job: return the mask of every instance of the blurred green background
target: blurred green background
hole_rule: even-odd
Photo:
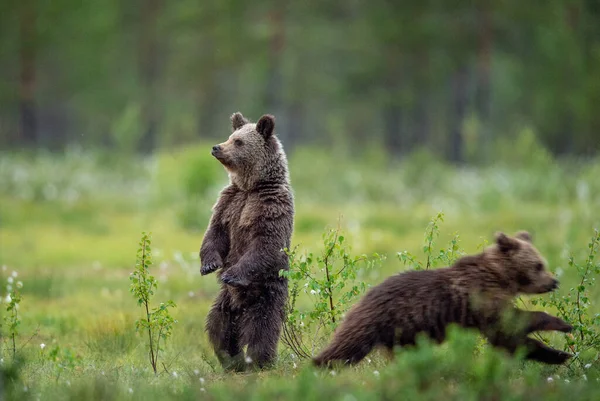
[[[361,278],[373,285],[404,268],[394,254],[405,250],[422,256],[424,232],[431,217],[441,210],[445,215],[437,250],[458,232],[462,249],[472,254],[497,231],[529,230],[562,284],[559,294],[567,294],[580,280],[567,258],[584,261],[593,228],[600,226],[600,2],[593,0],[503,1],[253,1],[2,0],[0,10],[0,295],[6,296],[4,281],[15,272],[23,284],[21,341],[27,362],[21,373],[22,384],[44,399],[105,399],[188,394],[191,400],[206,388],[214,399],[232,397],[203,331],[205,314],[219,288],[213,276],[200,277],[197,253],[216,197],[228,178],[210,152],[210,147],[231,134],[229,115],[238,110],[254,121],[267,112],[276,116],[276,131],[288,154],[296,204],[294,243],[301,251],[320,252],[324,229],[340,225],[354,252],[387,254],[385,264]],[[142,313],[127,290],[141,231],[152,231],[159,300],[173,299],[178,305],[173,340],[165,351],[165,372],[156,380],[150,372],[142,338],[135,334],[133,321]],[[295,382],[297,362],[281,347],[280,361],[263,388],[254,375],[235,377],[238,396],[247,385],[265,397],[348,399],[344,389],[369,379],[357,394],[377,394],[378,370],[395,386],[392,378],[423,362],[421,353],[387,371],[385,359],[324,380],[309,398],[304,392],[313,376],[304,371]],[[574,375],[572,368],[537,370],[529,366],[526,389],[546,382],[546,375]],[[589,285],[591,313],[599,313],[600,292]],[[48,358],[49,349],[65,350],[61,364]],[[561,335],[550,336],[556,347],[565,343]],[[505,381],[522,371],[496,375]],[[591,385],[581,384],[584,394],[592,393]],[[76,390],[69,387],[77,381],[85,382]]]
[[[537,138],[555,155],[593,155],[599,148],[600,113],[600,6],[596,0],[553,0],[541,2],[462,0],[440,1],[293,1],[185,0],[94,0],[82,1],[3,0],[0,5],[0,143],[4,148],[37,147],[61,149],[72,143],[87,149],[147,152],[204,138],[222,138],[227,131],[226,118],[237,109],[257,120],[263,112],[276,115],[280,135],[288,149],[308,143],[356,152],[376,142],[397,157],[422,146],[432,150],[439,158],[459,162],[489,162],[498,140],[512,141],[524,127],[534,129]]]

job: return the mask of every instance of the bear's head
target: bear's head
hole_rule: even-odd
[[[287,180],[287,161],[280,142],[274,134],[275,120],[272,115],[263,115],[256,124],[249,122],[241,113],[237,112],[231,116],[232,128],[233,132],[226,142],[213,146],[211,154],[220,161],[229,173],[233,182],[244,189],[249,189],[259,181],[271,181]]]
[[[496,244],[488,249],[500,262],[502,272],[506,277],[515,287],[518,293],[527,294],[538,294],[552,291],[557,288],[559,283],[547,269],[546,263],[544,259],[537,249],[533,246],[531,236],[528,232],[522,231],[517,233],[514,237],[510,237],[501,232],[496,234]]]

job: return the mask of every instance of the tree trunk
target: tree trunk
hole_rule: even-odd
[[[479,41],[476,90],[475,99],[477,115],[481,123],[480,134],[480,147],[481,161],[486,160],[490,150],[490,145],[492,138],[490,119],[491,109],[491,60],[493,48],[493,22],[489,4],[485,3],[479,10],[479,19],[480,23],[479,30]]]
[[[283,103],[282,70],[282,57],[285,47],[285,5],[283,1],[277,2],[275,8],[270,11],[268,15],[269,24],[271,28],[271,34],[268,53],[267,82],[265,88],[265,113],[269,113],[273,114],[277,117],[281,117],[282,113],[285,108]],[[289,134],[288,130],[280,130],[277,134],[283,142],[287,142]]]
[[[385,143],[387,148],[393,156],[399,156],[402,152],[401,130],[402,120],[402,110],[392,104],[386,104],[384,107],[383,113],[385,133]]]
[[[384,82],[386,95],[386,99],[383,108],[384,131],[386,148],[395,156],[399,156],[404,153],[402,132],[406,105],[402,102],[403,91],[406,84],[402,82],[407,78],[403,74],[405,70],[400,58],[401,50],[395,47],[387,56],[387,69],[386,73],[387,77]]]
[[[32,147],[37,144],[37,116],[35,100],[35,81],[36,77],[35,64],[36,48],[35,50],[36,30],[36,13],[34,0],[21,0],[19,20],[20,24],[20,41],[19,45],[20,59],[19,107],[20,111],[20,141],[23,145]]]
[[[141,101],[141,118],[142,132],[138,147],[141,152],[147,154],[151,153],[155,148],[157,144],[157,139],[159,119],[159,111],[157,106],[158,62],[158,35],[157,28],[158,18],[161,7],[161,0],[147,0],[141,2],[141,21],[139,43],[140,43],[139,68],[142,98]]]
[[[429,55],[426,48],[417,57],[418,65],[418,70],[416,73],[419,78],[417,81],[418,84],[411,89],[415,91],[414,121],[414,127],[413,140],[410,147],[418,147],[425,146],[429,143],[431,126],[430,123],[430,115],[429,111],[432,91],[430,82],[431,76],[429,70]]]
[[[462,163],[464,160],[464,154],[462,134],[462,127],[467,109],[468,97],[468,90],[467,86],[468,82],[469,74],[468,66],[463,62],[459,66],[452,79],[452,98],[453,112],[451,116],[452,124],[451,123],[448,151],[448,156],[450,161],[456,163]]]

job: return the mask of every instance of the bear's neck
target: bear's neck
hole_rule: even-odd
[[[275,168],[266,168],[256,169],[252,171],[243,171],[239,172],[229,171],[230,183],[236,185],[240,190],[248,192],[266,185],[268,186],[277,185],[289,185],[289,176],[285,166],[278,166]]]
[[[511,299],[518,295],[518,290],[515,282],[507,275],[501,259],[491,257],[483,252],[479,254],[466,256],[459,259],[455,262],[451,269],[456,274],[452,274],[454,282],[464,288],[490,295],[494,298],[500,298]]]

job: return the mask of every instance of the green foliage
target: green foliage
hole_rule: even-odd
[[[50,363],[54,371],[55,381],[59,380],[62,374],[73,372],[77,367],[81,366],[82,358],[72,350],[67,348],[61,348],[58,344],[47,352],[43,348],[41,352],[42,359]]]
[[[210,208],[206,207],[203,201],[213,194],[211,192],[219,181],[219,176],[224,175],[220,163],[211,156],[209,152],[203,150],[195,152],[189,159],[183,169],[183,185],[184,203],[182,208],[178,215],[180,223],[184,228],[194,230],[203,229],[206,225],[206,221],[210,216]]]
[[[367,286],[361,279],[367,271],[379,265],[385,258],[377,254],[354,256],[350,252],[350,248],[345,242],[345,238],[339,228],[329,229],[323,235],[323,250],[318,256],[309,251],[300,257],[296,250],[286,250],[290,260],[290,271],[281,271],[281,275],[289,279],[291,289],[287,309],[287,318],[284,324],[283,342],[299,357],[309,357],[314,349],[315,345],[319,345],[332,333],[340,319],[358,297],[366,290]],[[302,293],[310,298],[310,306],[307,311],[297,306],[298,298]],[[307,338],[310,337],[310,348]]]
[[[556,308],[559,316],[573,326],[573,332],[565,335],[566,339],[565,350],[575,353],[577,362],[582,368],[590,363],[597,363],[600,358],[600,313],[591,312],[592,301],[589,296],[595,288],[597,278],[600,274],[600,261],[598,257],[600,250],[600,231],[596,229],[588,245],[588,252],[585,260],[581,263],[576,262],[573,255],[569,256],[568,265],[570,270],[577,271],[578,283],[569,289],[566,295],[562,295],[556,292],[552,293],[549,299],[542,298],[531,301],[535,305],[539,304],[542,306]]]
[[[137,331],[148,332],[148,337],[149,357],[151,365],[155,374],[157,374],[159,353],[163,348],[167,340],[171,336],[173,326],[177,321],[170,315],[169,308],[175,308],[176,304],[172,301],[168,301],[151,310],[149,305],[157,287],[157,282],[153,275],[149,275],[149,268],[152,264],[151,238],[149,234],[143,233],[140,241],[135,269],[130,275],[131,286],[130,291],[137,300],[138,305],[144,307],[146,313],[145,317],[137,320],[135,324]],[[163,344],[161,347],[161,340]]]
[[[203,149],[197,152],[184,168],[183,182],[184,192],[186,196],[191,198],[196,197],[203,197],[208,195],[210,190],[218,183],[220,174],[222,174],[223,169],[218,161],[211,156],[209,151]]]
[[[62,155],[42,154],[37,157],[4,152],[0,156],[0,263],[17,270],[23,283],[16,361],[4,347],[0,360],[0,387],[6,400],[191,400],[206,399],[373,400],[402,398],[425,400],[532,400],[596,399],[600,369],[595,350],[572,344],[581,355],[569,366],[543,366],[506,357],[490,347],[480,347],[475,334],[459,330],[440,346],[423,341],[418,348],[401,350],[391,362],[376,352],[358,366],[331,373],[312,369],[309,361],[293,358],[284,342],[275,368],[267,372],[238,375],[222,374],[201,323],[218,291],[217,281],[199,277],[197,249],[202,235],[183,230],[177,215],[186,198],[182,183],[189,160],[199,152],[210,153],[208,144],[146,158],[103,155],[88,151],[69,151]],[[600,162],[592,160],[576,164],[557,159],[545,170],[530,166],[455,167],[442,164],[428,168],[430,161],[405,159],[399,164],[379,160],[375,163],[358,157],[299,147],[303,152],[290,154],[292,181],[297,199],[293,244],[303,244],[296,253],[296,265],[312,252],[312,271],[321,283],[325,274],[315,261],[324,255],[323,227],[335,223],[335,215],[345,215],[342,246],[350,256],[366,254],[394,255],[404,249],[417,260],[405,268],[425,268],[429,257],[431,269],[450,263],[437,258],[442,249],[451,261],[462,249],[472,252],[486,245],[492,231],[527,229],[533,232],[536,246],[556,269],[562,285],[555,295],[560,298],[582,282],[576,267],[568,265],[567,249],[572,253],[575,265],[583,268],[588,257],[588,228],[599,225],[600,191]],[[161,350],[157,376],[148,362],[148,336],[138,337],[132,328],[140,310],[133,306],[122,279],[131,272],[131,239],[146,229],[154,231],[155,248],[149,274],[156,278],[155,299],[173,299],[177,304],[177,327],[169,338],[167,352]],[[389,257],[374,269],[368,269],[364,261],[359,262],[356,279],[334,294],[334,304],[355,286],[373,285],[404,268],[396,257]],[[586,283],[584,324],[594,331],[598,326],[586,324],[599,312],[600,287]],[[304,330],[318,297],[303,289],[304,279],[298,287],[295,309],[305,315]],[[325,326],[316,334],[316,322],[309,331],[302,331],[304,349],[314,355],[325,343]],[[209,191],[196,207],[209,213],[216,194]],[[44,181],[59,188],[57,199],[43,196]],[[556,346],[566,341],[560,333],[543,335]],[[440,210],[445,212],[436,229],[426,223]],[[452,232],[461,234],[451,257]],[[57,361],[50,361],[47,355],[58,346]],[[359,301],[357,297],[337,308],[341,310]],[[331,319],[328,307],[322,313],[324,323]],[[332,271],[337,272],[344,264],[339,257]],[[216,174],[224,185],[227,176],[222,170]],[[557,310],[550,304],[543,308],[557,316]],[[39,333],[30,342],[29,334],[39,326]],[[70,189],[76,189],[81,196],[69,198]],[[6,304],[2,303],[0,312],[3,325]],[[29,198],[30,188],[43,195]],[[5,275],[0,290],[5,299]],[[336,324],[344,317],[336,314]]]
[[[444,214],[439,211],[430,221],[425,232],[425,238],[423,248],[423,252],[426,259],[425,265],[413,255],[407,251],[398,252],[396,255],[403,265],[415,270],[427,270],[432,267],[447,266],[452,265],[454,261],[464,254],[459,245],[459,235],[455,232],[447,247],[439,250],[436,254],[434,250],[435,241],[440,235],[439,223],[444,221]]]
[[[19,335],[19,328],[21,324],[21,319],[19,315],[19,308],[22,297],[20,290],[23,288],[23,282],[14,280],[18,277],[17,271],[13,271],[11,275],[7,279],[6,289],[7,291],[7,295],[2,301],[6,304],[5,309],[6,313],[4,317],[4,321],[1,328],[0,335],[6,344],[5,347],[10,349],[12,354],[13,359],[15,359],[17,354],[17,338]]]

